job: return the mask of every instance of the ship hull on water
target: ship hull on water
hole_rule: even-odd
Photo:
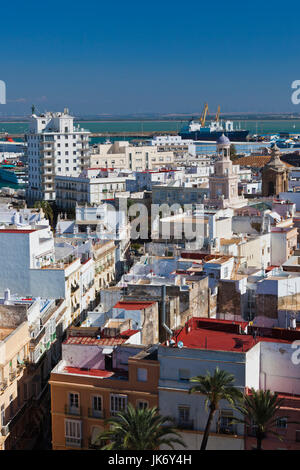
[[[25,173],[25,172],[20,173],[6,169],[7,168],[0,168],[0,180],[9,182],[15,184],[25,184],[27,181],[27,177]]]
[[[198,130],[199,131],[180,132],[179,135],[184,139],[189,139],[197,141],[215,141],[223,134],[227,136],[231,142],[242,142],[247,141],[247,137],[249,134],[248,130],[224,131],[215,131],[209,132]]]

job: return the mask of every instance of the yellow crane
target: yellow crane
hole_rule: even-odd
[[[205,103],[200,119],[201,126],[204,127],[207,113],[208,111],[208,105],[209,104]]]
[[[220,110],[220,106],[219,104],[217,111],[215,119],[216,122],[219,122]]]

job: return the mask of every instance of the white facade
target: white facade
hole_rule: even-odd
[[[149,169],[153,169],[171,165],[174,160],[174,156],[173,152],[167,151],[159,151],[156,146],[148,145],[132,145],[127,141],[116,141],[112,143],[99,144],[93,148],[93,152],[90,157],[90,167],[128,169],[134,171],[143,171]]]
[[[113,199],[116,197],[129,197],[129,192],[126,192],[126,184],[128,179],[133,179],[132,177],[120,176],[113,174],[106,175],[98,169],[86,169],[81,173],[79,177],[63,176],[55,176],[56,197],[57,205],[61,208],[69,208],[73,207],[77,204],[99,204],[106,199]]]
[[[28,189],[27,196],[29,200],[56,200],[55,187],[55,175],[74,176],[78,176],[84,167],[88,165],[89,141],[89,132],[74,126],[73,117],[68,114],[68,109],[61,113],[46,113],[39,116],[33,114],[31,117],[29,131],[26,136],[27,144],[28,170]]]
[[[189,394],[188,392],[192,385],[188,380],[192,377],[206,374],[208,370],[212,374],[217,366],[235,376],[235,386],[243,391],[246,384],[246,354],[221,351],[215,351],[184,347],[182,349],[159,346],[158,351],[158,359],[160,363],[159,396],[159,408],[162,414],[171,416],[176,420],[178,429],[183,427],[187,430],[182,432],[182,436],[189,450],[195,450],[200,448],[208,416],[204,403],[205,397],[199,394]],[[225,435],[218,431],[218,422],[222,413],[231,411],[230,405],[225,401],[221,401],[219,410],[214,417],[208,442],[208,449],[231,449],[240,450],[244,448],[243,425],[235,425],[236,430],[235,435]],[[237,417],[236,412],[232,415]]]

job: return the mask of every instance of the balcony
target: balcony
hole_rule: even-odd
[[[13,379],[14,381],[17,375],[17,370],[15,369],[11,371],[10,370],[9,377],[9,378],[12,383]]]
[[[1,381],[0,384],[0,391],[2,392],[7,388],[8,384],[8,382],[6,378],[5,380]]]
[[[177,423],[177,428],[182,429],[190,430],[194,429],[194,420],[179,420]]]
[[[71,292],[72,294],[76,292],[79,288],[80,286],[77,284],[73,285],[71,285]]]
[[[103,419],[105,418],[105,414],[104,410],[97,410],[90,408],[88,408],[88,415],[90,418]]]
[[[80,407],[76,407],[68,405],[65,405],[65,413],[66,415],[75,416],[82,416],[82,408]]]
[[[233,424],[227,425],[222,425],[220,424],[217,429],[217,433],[220,434],[233,435],[237,435],[237,425]]]
[[[22,365],[21,363],[17,365],[17,374],[19,375],[25,367],[25,366],[24,362]]]

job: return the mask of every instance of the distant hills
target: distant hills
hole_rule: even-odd
[[[137,114],[131,114],[123,115],[112,114],[90,115],[75,115],[75,121],[93,121],[97,122],[106,121],[173,121],[184,121],[200,117],[200,113],[175,113],[165,114],[155,113],[157,114],[149,113],[144,114],[141,113]],[[269,120],[300,120],[300,113],[248,113],[223,113],[220,115],[220,119],[244,120],[252,120],[256,121]],[[26,122],[29,120],[29,116],[13,116],[0,116],[0,122]],[[213,119],[216,115],[212,113],[207,116],[207,120]]]

